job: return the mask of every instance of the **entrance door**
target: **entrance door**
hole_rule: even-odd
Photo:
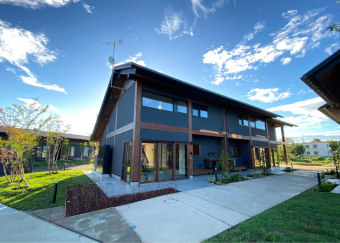
[[[187,144],[175,144],[176,151],[175,166],[175,179],[181,179],[188,178],[188,172],[187,153]]]
[[[130,174],[131,156],[132,158],[131,151],[132,153],[131,146],[132,145],[131,141],[127,141],[129,142],[123,142],[123,154],[122,159],[121,176],[121,180],[125,182],[129,182],[130,178]]]

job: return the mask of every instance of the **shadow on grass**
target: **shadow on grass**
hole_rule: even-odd
[[[18,210],[28,210],[26,209],[35,210],[65,205],[66,191],[67,186],[72,185],[83,184],[93,182],[90,178],[83,174],[82,170],[70,170],[68,171],[61,171],[57,174],[52,174],[48,175],[46,172],[42,172],[30,174],[26,174],[25,176],[28,180],[28,182],[31,187],[24,190],[15,190],[17,184],[16,182],[9,184],[3,184],[6,179],[0,176],[0,201],[1,203]],[[58,191],[55,205],[52,204],[55,181],[58,181]],[[23,187],[25,183],[21,182],[21,187]]]

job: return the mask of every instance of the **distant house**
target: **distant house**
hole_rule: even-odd
[[[85,142],[89,143],[89,136],[78,135],[72,134],[64,134],[63,137],[68,139],[69,141],[70,148],[69,155],[69,160],[79,159],[81,158],[80,143],[84,143]],[[40,134],[42,138],[35,150],[33,157],[33,160],[37,162],[42,161],[46,161],[47,155],[47,149],[45,137],[46,136],[46,132],[41,131]],[[0,127],[0,137],[3,139],[7,139],[7,135],[4,130]],[[89,151],[89,149],[85,149],[84,154],[85,158],[90,156]],[[62,159],[62,152],[61,150],[58,156],[58,160]],[[1,168],[0,168],[1,171],[3,169]]]
[[[332,156],[331,152],[331,148],[328,143],[329,142],[307,142],[301,144],[304,145],[305,149],[305,153],[304,156],[309,157],[316,157],[320,156],[325,157],[330,157]]]
[[[137,183],[145,183],[155,181],[189,179],[195,174],[207,171],[212,172],[212,164],[218,160],[222,149],[228,152],[236,170],[241,169],[256,169],[263,155],[273,166],[278,160],[278,154],[277,145],[283,144],[286,163],[288,159],[283,126],[295,126],[275,118],[282,116],[196,86],[134,63],[128,63],[116,66],[110,80],[90,139],[100,141],[101,145],[109,145],[111,150],[110,161],[112,174],[123,181]],[[277,141],[275,128],[281,129],[283,142]]]
[[[309,71],[301,77],[301,80],[307,85],[324,100],[325,100],[326,104],[318,108],[318,110],[340,125],[340,49]]]

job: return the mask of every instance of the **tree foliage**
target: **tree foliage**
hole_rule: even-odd
[[[305,146],[302,144],[294,144],[293,143],[291,152],[292,154],[301,155],[305,153]]]
[[[338,151],[340,146],[340,142],[332,140],[329,140],[328,143],[331,148],[332,151]]]
[[[314,142],[321,142],[321,139],[315,138],[311,141]]]
[[[336,23],[332,25],[327,28],[327,30],[333,31],[340,32],[340,23]],[[335,2],[338,3],[340,3],[340,1]]]
[[[233,169],[234,165],[229,160],[229,156],[227,151],[222,150],[218,162],[217,160],[216,165],[219,169],[222,176],[222,177],[227,178],[230,180],[230,171]]]
[[[64,157],[65,160],[69,160],[68,159],[70,152],[70,146],[69,141],[68,139],[64,139],[62,147],[62,153]]]
[[[40,107],[37,102],[38,98],[33,98],[34,102],[24,106],[13,104],[12,107],[8,107],[4,109],[0,108],[0,124],[9,138],[1,141],[1,147],[2,153],[0,153],[0,160],[3,165],[13,172],[10,176],[11,178],[11,182],[17,178],[18,183],[17,188],[20,188],[21,179],[29,189],[30,187],[27,181],[26,181],[24,172],[29,160],[40,140],[40,132],[52,118],[52,116],[43,117],[49,107]],[[4,170],[5,174],[6,170]]]

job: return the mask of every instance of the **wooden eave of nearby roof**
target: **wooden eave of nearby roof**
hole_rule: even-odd
[[[273,123],[275,127],[289,126],[292,127],[297,127],[299,126],[289,123],[276,119],[269,119],[267,120]]]
[[[323,61],[305,74],[301,78],[302,81],[314,91],[322,98],[332,107],[336,108],[340,108],[340,84],[339,86],[340,78],[340,48],[339,50]]]
[[[100,138],[105,128],[114,106],[117,100],[121,94],[121,90],[126,80],[133,77],[159,83],[180,91],[184,90],[189,93],[204,97],[210,100],[213,100],[232,107],[262,116],[266,118],[273,118],[282,117],[282,116],[239,101],[202,88],[164,74],[131,62],[116,66],[114,71],[111,76],[96,122],[90,139],[92,140]]]
[[[340,125],[340,109],[335,109],[329,105],[327,104],[324,105],[318,108],[319,111],[331,119],[335,122]]]

